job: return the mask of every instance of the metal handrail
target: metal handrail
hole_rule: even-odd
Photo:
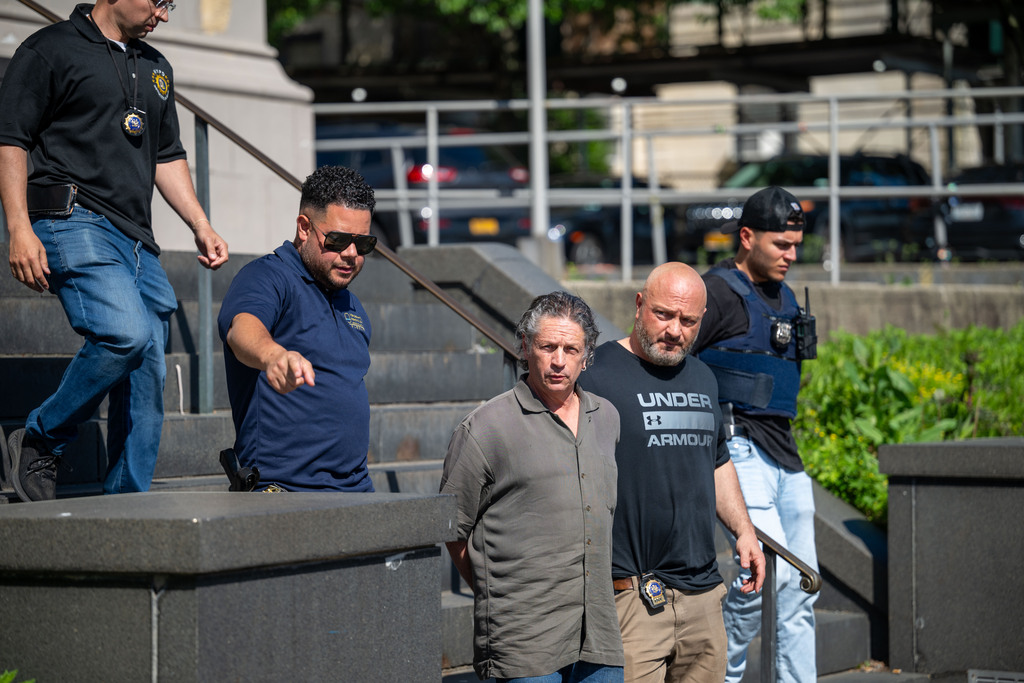
[[[761,641],[760,678],[761,683],[776,683],[777,615],[776,559],[780,557],[800,572],[800,588],[805,592],[811,594],[818,592],[822,584],[822,578],[819,573],[794,555],[790,551],[755,526],[756,537],[761,541],[765,558],[765,584],[768,590],[762,589],[761,618]]]
[[[418,285],[422,287],[438,299],[499,347],[505,354],[518,359],[518,354],[495,330],[477,318],[425,276],[401,258],[392,250],[379,241],[374,249],[387,260],[398,268]],[[186,97],[176,92],[176,99],[196,116],[206,122],[296,189],[301,189],[302,183],[299,179],[271,159],[264,153]]]
[[[760,529],[755,527],[756,535],[766,551],[770,550],[775,555],[781,558],[800,572],[801,577],[800,588],[807,593],[816,593],[821,589],[822,577],[817,571],[795,556],[789,550],[766,534]]]

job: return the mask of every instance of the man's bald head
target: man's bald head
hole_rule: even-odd
[[[699,273],[689,265],[679,262],[670,262],[661,265],[652,270],[645,282],[640,294],[645,295],[651,291],[662,291],[666,288],[679,291],[688,291],[690,295],[703,297],[702,309],[706,302],[706,288],[703,280]]]
[[[634,328],[626,346],[635,354],[651,363],[668,366],[680,364],[694,344],[706,306],[707,296],[703,280],[693,268],[678,261],[660,265],[652,271],[636,298],[636,310]]]

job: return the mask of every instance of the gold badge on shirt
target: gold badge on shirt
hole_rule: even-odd
[[[362,318],[357,314],[350,312],[346,312],[343,317],[349,326],[361,332],[365,332],[365,327]]]

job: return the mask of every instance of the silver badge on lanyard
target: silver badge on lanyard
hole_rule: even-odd
[[[771,329],[771,344],[774,350],[780,353],[785,351],[790,344],[793,338],[793,326],[791,322],[787,320],[777,320],[773,322]]]

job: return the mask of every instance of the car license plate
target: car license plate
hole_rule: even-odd
[[[950,215],[953,221],[962,222],[978,222],[982,220],[984,213],[984,208],[982,202],[971,202],[969,203],[962,203],[951,207]]]
[[[716,231],[705,233],[704,242],[704,248],[708,251],[725,251],[733,248],[733,243],[732,236]]]
[[[486,236],[493,236],[498,234],[499,230],[499,221],[495,218],[471,218],[469,222],[469,227],[471,235]]]

